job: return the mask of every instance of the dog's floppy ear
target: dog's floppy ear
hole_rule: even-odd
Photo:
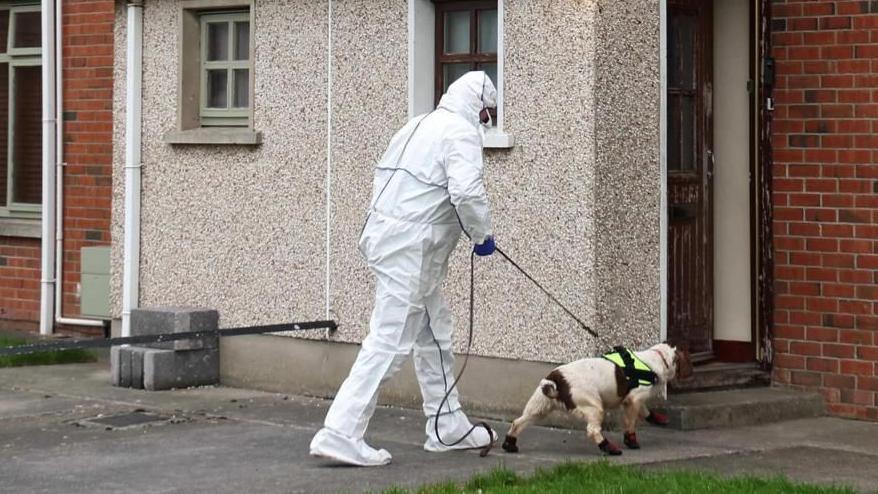
[[[690,345],[688,341],[682,341],[684,342],[679,342],[676,346],[677,349],[688,353],[690,350]]]
[[[674,357],[676,372],[676,379],[686,379],[692,376],[693,372],[694,372],[691,360],[691,356],[688,349],[688,345],[683,346],[681,350],[680,348],[674,350],[675,355]]]

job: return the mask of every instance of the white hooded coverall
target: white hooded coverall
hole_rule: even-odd
[[[358,465],[380,465],[389,463],[391,458],[386,450],[376,450],[364,443],[364,434],[376,406],[380,384],[397,372],[412,351],[427,421],[425,450],[436,451],[451,449],[436,439],[433,421],[448,386],[453,382],[452,318],[441,291],[449,259],[464,228],[474,244],[482,244],[492,233],[488,202],[482,178],[483,166],[479,113],[483,108],[496,106],[496,89],[484,71],[468,72],[451,85],[434,112],[412,119],[394,137],[376,169],[371,207],[358,247],[376,278],[376,297],[368,334],[348,377],[341,386],[327,414],[324,425],[311,442],[311,454]],[[456,440],[470,429],[471,424],[463,412],[455,389],[450,395],[442,411],[439,432],[446,443]],[[486,430],[475,429],[457,448],[481,447],[491,441]],[[445,369],[440,364],[440,348]]]

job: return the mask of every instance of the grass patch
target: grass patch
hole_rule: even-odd
[[[78,349],[41,352],[29,354],[0,356],[0,368],[7,367],[76,363],[93,362],[97,360],[94,354],[86,350]],[[29,342],[21,338],[0,336],[0,347],[11,346],[17,346],[26,344]]]
[[[399,494],[504,493],[524,494],[551,493],[637,494],[652,493],[672,494],[707,493],[753,494],[766,493],[805,494],[854,494],[854,490],[848,488],[826,487],[793,483],[781,477],[767,479],[748,477],[727,478],[705,473],[682,471],[644,471],[633,467],[612,465],[604,461],[594,463],[565,463],[548,470],[538,470],[533,476],[521,477],[507,469],[498,469],[484,475],[477,476],[464,484],[447,483],[427,486],[414,490],[395,488],[384,491],[384,494]]]

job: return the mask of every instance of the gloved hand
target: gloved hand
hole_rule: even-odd
[[[473,249],[476,255],[481,256],[488,256],[494,253],[496,249],[495,242],[493,236],[489,236],[482,244],[476,244]]]

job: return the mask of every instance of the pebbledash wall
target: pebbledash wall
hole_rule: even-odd
[[[773,2],[773,54],[777,60],[777,103],[774,115],[774,212],[776,299],[774,381],[795,387],[821,391],[832,414],[878,420],[878,136],[878,10],[876,3],[848,1],[796,2]]]
[[[487,151],[486,177],[499,244],[602,334],[597,343],[498,256],[478,260],[475,354],[512,366],[514,360],[557,362],[595,353],[613,344],[645,345],[660,338],[659,1],[503,1],[505,42],[505,131],[516,139],[513,148]],[[195,304],[220,310],[222,327],[323,318],[326,312],[327,62],[327,2],[258,0],[253,7],[255,55],[254,129],[263,135],[258,147],[168,145],[161,138],[176,126],[178,16],[181,4],[171,0],[147,0],[144,5],[143,54],[143,178],[140,306]],[[341,377],[350,366],[351,345],[330,345],[321,368],[293,376],[297,362],[256,361],[246,347],[315,345],[301,338],[356,344],[366,335],[374,291],[371,276],[355,247],[371,192],[372,168],[393,134],[408,119],[408,9],[406,0],[334,0],[332,7],[332,76],[329,287],[329,315],[340,323],[339,332],[327,337],[323,332],[297,338],[265,337],[230,339],[224,342],[223,367],[226,381],[240,381],[243,365],[256,376],[260,365],[279,371],[261,382],[268,387],[329,393],[340,383],[335,377],[314,388],[306,381],[336,372]],[[121,4],[116,15],[114,237],[122,239],[126,17]],[[453,259],[446,293],[457,319],[456,349],[462,350],[466,335],[469,247],[462,241]],[[114,242],[112,297],[115,316],[121,315],[122,242]]]
[[[63,74],[65,183],[64,188],[64,230],[63,317],[80,317],[80,248],[88,246],[110,245],[110,229],[112,156],[113,54],[114,0],[63,0]],[[3,228],[0,238],[0,325],[18,329],[24,328],[37,330],[39,324],[40,290],[40,245],[39,220],[23,220],[9,228]],[[77,332],[101,332],[100,328],[76,327]]]

